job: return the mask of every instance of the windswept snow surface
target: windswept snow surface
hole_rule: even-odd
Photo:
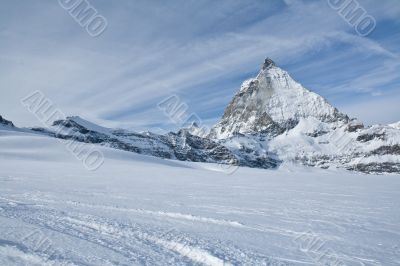
[[[47,137],[28,133],[0,130],[0,265],[316,265],[400,265],[400,175],[366,175],[337,170],[325,170],[284,165],[277,170],[241,168],[231,175],[226,175],[219,165],[171,161],[100,147],[106,156],[104,165],[95,172],[87,171],[64,146],[62,141]]]

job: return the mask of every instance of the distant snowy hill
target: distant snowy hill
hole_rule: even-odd
[[[377,125],[366,127],[358,120],[350,118],[331,105],[321,96],[308,90],[292,79],[288,73],[277,66],[272,60],[267,58],[256,78],[245,81],[226,109],[221,119],[207,134],[195,124],[181,130],[163,135],[155,134],[150,132],[142,133],[104,128],[78,117],[69,117],[64,120],[55,121],[53,127],[48,129],[36,128],[28,131],[62,139],[72,139],[80,142],[91,143],[132,152],[164,158],[184,161],[203,162],[258,168],[275,168],[284,162],[297,163],[309,166],[324,168],[337,167],[367,173],[400,173],[400,122],[388,125]],[[18,131],[11,122],[0,117],[0,126]]]

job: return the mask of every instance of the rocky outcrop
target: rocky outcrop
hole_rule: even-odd
[[[15,127],[13,123],[11,121],[4,119],[0,114],[0,125],[3,125],[9,127]]]
[[[98,127],[100,126],[91,127],[91,123],[76,117],[69,117],[64,120],[55,121],[51,130],[44,131],[36,129],[37,131],[52,135],[57,138],[73,140],[80,142],[91,143],[137,153],[159,157],[167,159],[174,159],[183,161],[204,162],[232,165],[266,168],[270,168],[277,167],[281,163],[277,159],[267,157],[250,159],[244,152],[238,154],[234,152],[227,147],[218,142],[208,138],[204,138],[197,136],[191,134],[188,129],[182,129],[176,133],[172,132],[164,135],[160,135],[151,133],[139,133],[123,130],[114,130]]]
[[[352,167],[349,167],[348,170],[357,171],[370,174],[394,173],[400,173],[400,164],[397,162],[384,162],[380,163],[374,163],[362,164],[364,163],[357,164]]]

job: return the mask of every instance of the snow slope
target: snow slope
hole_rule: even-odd
[[[194,163],[165,160],[99,146],[106,158],[102,167],[93,172],[88,171],[65,148],[62,140],[29,133],[0,130],[0,265],[306,265],[342,263],[337,265],[400,265],[400,218],[399,214],[400,186],[400,175],[379,176],[358,174],[337,170],[325,170],[284,165],[277,170],[239,168],[233,175],[227,175],[215,164]]]

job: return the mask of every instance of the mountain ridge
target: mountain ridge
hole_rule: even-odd
[[[341,168],[366,173],[400,173],[400,122],[387,125],[376,125],[365,127],[361,122],[342,113],[321,96],[305,88],[299,83],[293,80],[287,72],[278,67],[273,60],[266,58],[256,78],[245,81],[226,109],[221,119],[207,134],[195,124],[177,131],[161,135],[149,132],[141,133],[126,130],[105,128],[76,116],[53,122],[53,126],[47,129],[33,127],[30,132],[62,139],[66,139],[95,144],[137,153],[174,160],[216,163],[224,165],[254,167],[252,168],[275,168],[285,162],[323,168]],[[0,115],[0,123],[11,125],[17,130],[10,121],[3,119]]]

